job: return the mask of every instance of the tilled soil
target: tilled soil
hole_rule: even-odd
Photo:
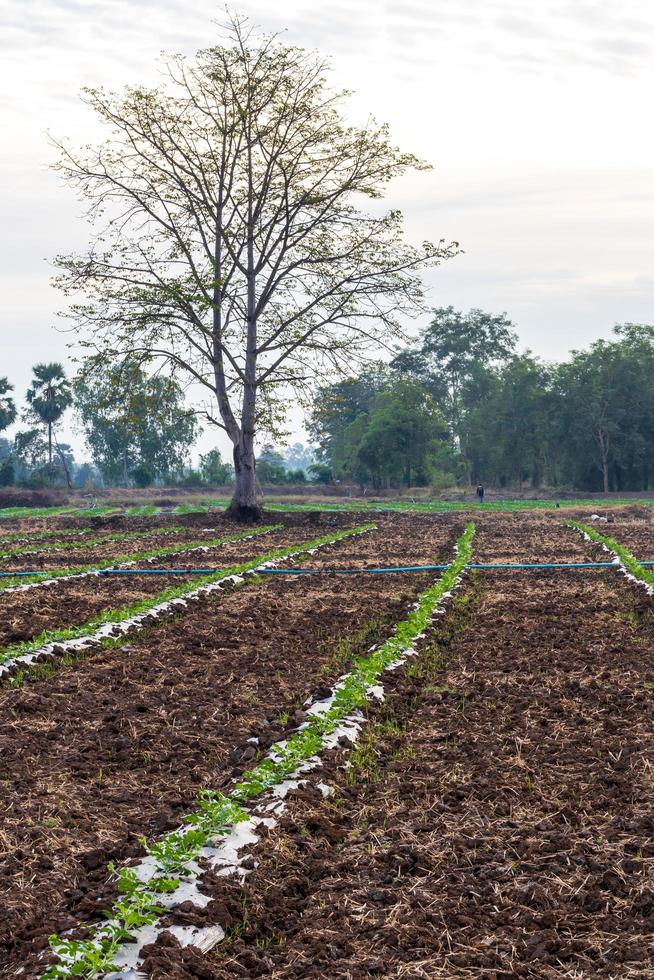
[[[154,575],[123,575],[117,576],[87,576],[55,581],[52,585],[40,586],[22,591],[0,592],[0,647],[32,638],[43,631],[81,624],[105,610],[129,606],[145,596],[155,595],[172,586],[177,586],[189,580],[178,576]],[[279,548],[299,545],[326,532],[320,527],[312,529],[292,527],[243,540],[225,544],[204,552],[158,559],[151,567],[225,568],[237,565]],[[339,556],[348,543],[346,539],[341,543],[331,546]]]
[[[47,945],[47,935],[97,918],[97,910],[112,902],[105,865],[141,853],[138,836],[155,836],[176,826],[181,812],[191,806],[201,786],[219,787],[251,763],[252,747],[246,739],[257,734],[265,747],[302,718],[295,713],[309,694],[334,681],[348,666],[352,657],[389,632],[392,624],[405,615],[421,582],[416,576],[389,575],[357,577],[280,577],[221,596],[204,596],[175,621],[161,624],[122,647],[101,650],[42,681],[16,690],[0,690],[0,808],[5,815],[0,843],[0,977],[35,977],[44,964],[35,955]],[[421,563],[448,556],[461,525],[458,518],[388,520],[375,545],[355,537],[329,549],[331,558],[339,563],[375,556],[383,564],[399,554]]]
[[[160,548],[175,547],[181,550],[186,546],[237,534],[233,524],[225,522],[201,529],[188,528],[172,533],[163,529],[158,534],[123,540],[111,540],[112,533],[92,537],[92,541],[104,537],[109,539],[91,547],[81,538],[69,539],[66,543],[72,547],[48,550],[54,542],[49,540],[21,546],[21,552],[0,558],[0,570],[4,572],[19,569],[50,569],[72,568],[91,565],[96,562],[127,556]],[[0,545],[0,554],[5,550]],[[12,548],[7,546],[7,552]]]
[[[599,533],[614,539],[627,546],[638,560],[654,560],[654,524],[651,519],[649,512],[645,512],[644,520],[623,520],[618,516],[610,523],[599,522],[595,523],[588,521]],[[608,560],[605,555],[603,560]]]
[[[332,757],[319,777],[337,788],[330,800],[305,790],[291,803],[283,823],[254,853],[259,864],[243,884],[206,876],[206,888],[213,900],[202,915],[231,928],[227,940],[207,956],[180,948],[168,934],[150,950],[145,969],[156,980],[224,979],[238,977],[308,978],[421,977],[510,978],[654,977],[654,722],[653,605],[643,590],[614,573],[567,571],[559,573],[483,572],[458,596],[454,613],[440,621],[417,666],[385,675],[386,701],[370,711],[370,725],[350,770],[342,769],[343,758]],[[488,560],[583,560],[593,553],[574,532],[537,517],[480,516],[478,557]]]

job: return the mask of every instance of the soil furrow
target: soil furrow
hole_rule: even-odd
[[[152,948],[147,967],[152,978],[225,980],[236,976],[285,978],[444,977],[654,977],[651,934],[654,923],[654,725],[653,605],[642,591],[613,572],[483,573],[476,577],[475,602],[460,600],[458,618],[442,624],[425,649],[419,665],[386,677],[387,698],[381,708],[371,709],[368,736],[353,755],[354,768],[344,772],[336,756],[321,777],[337,788],[329,800],[309,791],[298,793],[283,824],[254,854],[260,865],[242,885],[216,878],[207,884],[211,901],[203,914],[184,909],[172,922],[217,921],[232,927],[230,936],[208,957],[180,949],[169,935]],[[505,514],[498,525],[492,517],[479,519],[480,557],[491,560],[578,559],[589,554],[576,534],[540,519],[516,518],[507,534]]]
[[[23,591],[0,592],[0,647],[30,639],[44,631],[82,624],[105,610],[126,607],[147,596],[154,596],[171,586],[180,584],[180,577],[161,575],[126,575],[122,576],[88,576],[57,580],[51,585],[40,586]],[[305,528],[291,528],[221,545],[206,552],[195,553],[191,556],[166,556],[153,563],[152,567],[226,568],[240,564],[279,548],[304,543],[310,536]]]
[[[0,746],[2,750],[0,805],[6,814],[0,869],[0,899],[5,913],[0,935],[0,977],[15,976],[19,964],[28,968],[22,976],[36,975],[34,953],[46,946],[48,934],[94,918],[113,896],[106,885],[106,863],[140,853],[139,835],[153,836],[171,828],[202,786],[220,787],[250,763],[254,750],[247,739],[258,734],[262,747],[281,735],[308,694],[339,676],[357,652],[362,652],[405,613],[421,584],[417,576],[391,576],[274,578],[255,588],[198,600],[191,612],[120,647],[94,652],[93,657],[27,688],[0,691]],[[373,553],[382,557],[401,554],[422,562],[447,552],[461,521],[421,520],[418,540],[410,519],[386,526]],[[330,549],[339,562],[369,555],[360,538]]]

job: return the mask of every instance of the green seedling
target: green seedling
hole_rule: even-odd
[[[116,556],[87,565],[66,569],[40,571],[29,578],[32,584],[45,580],[67,578],[76,575],[81,575],[92,571],[105,569],[137,562],[149,562],[153,560],[184,553],[200,547],[214,548],[243,539],[268,533],[280,529],[282,525],[271,525],[209,540],[198,540],[185,543],[181,549],[179,545],[174,545]],[[10,577],[0,580],[0,592],[19,584],[26,584],[22,578]]]
[[[395,633],[370,653],[355,660],[352,672],[337,693],[329,710],[310,717],[303,728],[282,743],[273,745],[269,756],[250,771],[246,771],[229,796],[205,790],[200,794],[196,810],[183,818],[187,830],[175,831],[152,845],[141,839],[146,852],[156,860],[157,868],[149,881],[142,883],[130,869],[121,872],[119,879],[120,900],[108,914],[109,920],[85,946],[77,945],[71,966],[71,944],[53,937],[50,946],[64,960],[41,980],[55,980],[61,977],[82,976],[90,980],[111,971],[106,962],[116,951],[116,935],[123,940],[132,936],[137,923],[150,916],[157,905],[156,895],[162,881],[176,882],[177,876],[189,873],[189,865],[213,836],[226,834],[236,822],[249,818],[241,804],[260,795],[297,771],[298,766],[316,756],[324,746],[325,734],[333,730],[352,710],[365,702],[369,688],[386,668],[412,648],[416,638],[424,632],[441,597],[452,588],[472,554],[473,523],[469,523],[459,539],[456,558],[437,582],[420,595],[417,607],[397,626]],[[314,542],[304,548],[316,547]],[[72,973],[73,966],[81,972]]]
[[[603,545],[615,554],[624,568],[636,578],[654,587],[654,573],[642,565],[627,547],[617,540],[602,534],[589,525],[574,521],[566,521],[566,525],[586,534],[593,541]]]

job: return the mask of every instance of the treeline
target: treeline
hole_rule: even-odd
[[[68,379],[61,363],[36,364],[22,410],[18,408],[10,379],[0,376],[0,434],[18,422],[21,426],[12,440],[0,436],[0,486],[95,488],[106,486],[146,487],[152,484],[187,486],[227,486],[234,481],[234,465],[223,461],[218,448],[200,456],[197,468],[189,464],[190,452],[200,432],[196,413],[185,404],[184,391],[172,378],[147,374],[139,364],[127,360],[108,367],[98,360],[89,359],[73,379]],[[257,458],[257,475],[260,483],[283,484],[303,483],[312,477],[313,455],[303,444],[295,443],[283,453],[266,444]],[[60,438],[61,426],[72,415],[85,440],[92,460],[78,463],[70,446]]]
[[[361,373],[317,390],[307,423],[315,451],[297,443],[284,452],[265,445],[256,460],[258,484],[354,482],[377,489],[432,485],[435,489],[480,482],[499,487],[548,486],[590,491],[646,491],[654,478],[654,326],[635,324],[616,325],[612,340],[598,341],[557,364],[545,363],[528,351],[519,354],[513,324],[504,316],[473,310],[463,314],[450,307],[437,309],[416,342],[386,363],[374,363]],[[197,415],[186,403],[182,387],[172,378],[146,372],[145,366],[126,360],[108,366],[99,359],[89,359],[70,381],[60,363],[36,364],[22,408],[17,407],[10,379],[0,377],[0,485],[91,487],[161,484],[223,486],[233,481],[234,469],[215,449],[201,457],[196,469],[189,464],[190,452],[200,432]],[[85,439],[92,460],[79,464],[60,435],[62,423],[71,411]],[[18,422],[20,426],[11,441],[1,434]]]
[[[107,368],[100,363],[89,361],[73,380],[68,379],[60,363],[37,364],[33,369],[33,380],[25,395],[25,406],[19,411],[13,394],[14,388],[8,378],[0,378],[0,433],[18,421],[22,426],[12,440],[0,437],[0,485],[92,487],[112,485],[145,487],[153,483],[221,485],[230,482],[233,468],[223,462],[217,449],[200,458],[200,467],[194,471],[188,464],[189,452],[199,432],[196,416],[185,404],[183,390],[174,380],[160,375],[147,375],[138,364],[126,361]],[[76,422],[83,433],[91,455],[91,462],[76,463],[70,446],[59,438],[60,427],[70,410],[74,410]]]
[[[654,478],[654,326],[629,323],[615,327],[613,340],[595,342],[587,350],[573,351],[566,362],[548,365],[528,351],[520,354],[511,320],[475,309],[462,314],[451,307],[436,309],[431,322],[415,344],[400,352],[389,365],[378,363],[356,376],[318,390],[308,422],[325,480],[353,481],[376,488],[422,485],[441,487],[482,482],[500,487],[547,485],[593,491],[646,490]]]

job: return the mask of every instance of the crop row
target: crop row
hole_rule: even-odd
[[[647,585],[650,589],[654,589],[654,573],[642,565],[629,549],[623,544],[610,536],[604,535],[591,526],[582,522],[568,521],[567,525],[579,531],[588,539],[603,546],[607,551],[612,552],[629,575]]]
[[[81,941],[51,936],[51,947],[58,959],[43,976],[43,980],[55,980],[76,975],[91,979],[120,968],[120,947],[124,942],[139,942],[139,931],[153,925],[159,917],[189,894],[189,886],[198,868],[196,862],[199,857],[214,858],[217,841],[224,844],[240,824],[247,822],[254,826],[261,821],[244,808],[249,801],[258,801],[272,789],[310,765],[324,749],[335,744],[340,729],[354,711],[365,704],[383,672],[407,657],[427,628],[441,601],[456,586],[472,552],[473,524],[468,524],[458,541],[454,560],[438,581],[420,594],[415,609],[397,625],[393,635],[366,655],[355,660],[352,670],[338,682],[329,698],[313,703],[307,719],[291,736],[273,745],[265,757],[226,794],[210,790],[201,791],[195,810],[184,817],[181,828],[152,843],[142,842],[148,857],[139,868],[108,869],[116,874],[119,899],[92,938]]]
[[[0,548],[5,544],[20,544],[0,553],[0,560],[19,555],[38,555],[53,552],[70,551],[112,543],[119,543],[125,541],[145,539],[166,535],[175,535],[186,532],[190,529],[179,525],[168,527],[136,531],[114,532],[98,536],[95,528],[96,536],[85,537],[85,533],[94,532],[93,528],[70,532],[64,532],[54,531],[28,538],[18,534],[12,543],[11,537],[0,539]],[[39,538],[44,538],[44,543],[40,545]],[[49,540],[55,537],[63,540]],[[39,543],[39,547],[34,547],[34,543]]]
[[[299,545],[278,548],[245,562],[218,571],[192,577],[180,585],[169,587],[153,595],[148,596],[129,606],[108,610],[78,626],[46,631],[35,638],[0,649],[0,676],[7,671],[9,665],[14,666],[62,652],[71,652],[97,642],[107,641],[108,637],[122,636],[142,623],[146,617],[157,617],[197,594],[224,587],[225,583],[238,581],[240,576],[254,574],[261,569],[332,544],[351,536],[375,529],[375,524],[365,524],[319,537]],[[58,650],[59,644],[67,644],[67,650]],[[260,534],[270,530],[262,528],[256,532]],[[242,538],[254,532],[242,532]]]
[[[137,562],[151,563],[166,557],[217,548],[225,544],[280,530],[281,525],[269,525],[208,540],[203,539],[187,542],[181,548],[177,545],[168,546],[115,556],[75,568],[35,571],[29,583],[21,585],[22,577],[9,575],[0,581],[0,592],[18,587],[24,590],[33,587],[53,584],[64,579],[75,577],[90,576],[101,570],[114,567],[124,567]]]

